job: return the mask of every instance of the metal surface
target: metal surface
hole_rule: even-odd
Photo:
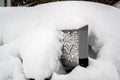
[[[86,27],[83,27],[78,30],[79,40],[78,39],[79,43],[79,49],[78,47],[79,53],[79,59],[86,58],[88,58],[88,26],[84,26]]]
[[[61,42],[63,46],[62,51],[63,53],[61,59],[62,65],[65,67],[66,71],[70,72],[72,69],[78,65],[85,67],[89,66],[88,65],[88,27],[87,25],[83,27],[78,29],[68,30],[70,29],[66,30],[62,30],[64,34],[63,35],[64,39],[63,37],[63,41],[62,39]]]

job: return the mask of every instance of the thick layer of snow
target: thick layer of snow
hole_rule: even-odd
[[[19,36],[27,27],[31,27],[29,25],[29,23],[32,23],[32,19],[31,18],[33,17],[28,17],[32,15],[30,14],[29,13],[29,9],[27,8],[18,8],[20,7],[16,8],[18,7],[14,8],[16,7],[12,8],[10,7],[6,8],[0,7],[0,26],[1,24],[0,29],[0,38],[2,38],[5,44],[13,40]]]
[[[12,75],[12,80],[28,80],[25,76],[23,70],[22,63],[19,61],[14,69],[13,76]]]
[[[94,60],[90,59],[90,66],[86,68],[80,67],[82,66],[77,66],[71,73],[64,75],[59,75],[55,73],[53,75],[51,80],[119,80],[117,72],[115,66],[112,64],[110,63],[112,62],[100,60]]]
[[[53,72],[58,71],[60,63],[59,62],[58,57],[58,53],[60,53],[61,43],[60,45],[59,39],[58,41],[59,36],[56,30],[49,28],[48,30],[46,27],[42,28],[39,27],[35,28],[29,31],[29,35],[26,36],[25,40],[23,40],[22,45],[20,51],[21,58],[23,59],[23,64],[25,76],[28,78],[34,78],[38,80],[43,80],[51,75],[52,75]],[[48,27],[50,26],[48,25],[47,25]]]
[[[0,79],[3,80],[12,80],[14,73],[14,69],[18,67],[19,65],[20,67],[19,63],[20,65],[20,60],[17,58],[12,57],[9,61],[6,61],[0,62]],[[10,57],[10,56],[9,55],[9,57]]]
[[[0,47],[0,61],[1,65],[3,61],[5,63],[6,59],[9,60],[9,55],[16,56],[22,59],[23,61],[22,65],[24,74],[23,76],[21,66],[18,66],[18,70],[17,68],[14,73],[16,73],[19,75],[14,75],[13,78],[14,80],[20,78],[18,77],[25,79],[24,76],[28,78],[34,78],[37,80],[44,80],[44,78],[51,76],[53,73],[59,71],[60,64],[58,60],[58,59],[61,54],[60,49],[61,45],[59,43],[59,39],[62,38],[59,30],[64,29],[74,29],[82,27],[86,25],[90,26],[89,27],[89,35],[91,35],[91,32],[95,34],[98,40],[96,41],[98,45],[102,45],[102,48],[100,50],[98,60],[90,60],[91,63],[88,68],[83,68],[79,66],[74,69],[70,74],[66,75],[60,75],[54,74],[52,79],[54,80],[61,79],[63,80],[71,76],[71,80],[74,78],[76,80],[81,79],[85,80],[87,79],[94,80],[98,79],[99,80],[103,79],[104,80],[118,80],[118,74],[120,77],[120,53],[120,37],[119,39],[120,31],[120,10],[116,8],[109,6],[97,3],[78,1],[69,1],[65,2],[61,2],[45,4],[39,6],[28,8],[5,8],[7,9],[1,8],[0,11],[0,23],[0,36],[6,44]],[[10,69],[12,72],[14,68]],[[4,76],[6,74],[0,74]],[[0,78],[1,80],[5,80],[2,78]],[[93,74],[91,73],[95,73],[95,75]]]

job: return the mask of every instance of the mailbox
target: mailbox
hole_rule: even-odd
[[[63,53],[61,57],[61,62],[63,66],[66,70],[68,72],[69,72],[78,65],[82,66],[83,67],[87,67],[88,65],[88,27],[87,25],[81,28],[77,29],[70,30],[72,29],[68,30],[70,29],[66,30],[62,30],[63,34],[63,39],[61,41],[62,46],[63,44],[62,49],[62,53]]]

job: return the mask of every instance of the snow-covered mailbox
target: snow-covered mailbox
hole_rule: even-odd
[[[78,65],[85,67],[89,66],[88,65],[88,25],[85,26],[81,28],[77,29],[70,30],[72,29],[68,30],[70,29],[66,30],[62,30],[63,34],[64,32],[63,36],[63,40],[61,40],[62,46],[63,44],[62,50],[63,54],[61,58],[61,61],[67,72],[68,70],[68,72]]]
[[[25,80],[32,78],[36,80],[44,80],[50,77],[52,78],[49,80],[120,80],[120,24],[120,10],[116,8],[102,4],[97,3],[87,2],[80,1],[80,2],[67,1],[65,2],[61,2],[46,4],[38,6],[31,8],[10,8],[0,9],[0,29],[1,43],[3,39],[4,44],[0,48],[0,80],[9,80],[8,78],[14,78],[10,80]],[[76,62],[70,62],[66,59],[70,58],[63,59],[62,64],[66,67],[73,69],[69,74],[64,74],[60,72],[64,71],[59,60],[61,56],[61,44],[58,40],[64,38],[59,34],[64,31],[64,35],[68,35],[68,36],[77,38],[77,41],[74,42],[74,38],[71,38],[72,42],[76,43],[77,47],[71,45],[69,49],[68,53],[75,50],[77,53],[73,52],[77,57],[75,58]],[[81,67],[82,63],[80,62],[88,62],[87,53],[87,47],[89,41],[90,48],[95,52],[97,52],[97,59],[92,59],[89,55],[89,65],[87,68]],[[78,29],[77,32],[73,30],[74,31],[67,32],[67,29]],[[82,26],[88,25],[89,29],[88,31],[89,37],[87,34],[87,27]],[[75,36],[70,36],[70,32]],[[16,14],[10,15],[13,13],[18,13]],[[63,54],[61,58],[65,57]],[[66,52],[65,48],[62,49]],[[70,41],[66,41],[67,44]],[[60,32],[59,30],[64,30]],[[78,52],[80,54],[78,57]],[[73,58],[69,60],[74,60]],[[64,41],[63,44],[65,46]],[[74,50],[71,48],[75,48]],[[90,56],[90,50],[89,53]],[[65,39],[68,40],[70,39]],[[79,65],[81,66],[76,66]],[[88,37],[88,41],[87,40]]]

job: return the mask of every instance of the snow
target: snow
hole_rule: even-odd
[[[119,55],[120,49],[120,37],[119,39],[120,31],[119,33],[120,27],[120,22],[119,24],[120,18],[120,10],[111,6],[101,4],[97,3],[88,2],[80,1],[63,1],[65,2],[61,2],[51,3],[45,4],[34,7],[26,8],[25,7],[19,8],[0,8],[0,39],[2,39],[5,44],[0,46],[0,65],[3,65],[0,69],[0,71],[2,71],[0,75],[0,80],[6,80],[8,73],[11,73],[13,80],[26,80],[26,78],[33,78],[37,80],[43,80],[48,77],[50,77],[53,73],[52,80],[63,80],[68,79],[73,80],[79,80],[77,79],[86,80],[119,80],[120,76],[120,57],[119,59],[120,53]],[[86,25],[90,26],[89,27],[89,35],[92,35],[93,32],[97,38],[95,46],[97,46],[101,45],[101,48],[99,50],[98,57],[96,60],[89,58],[90,62],[90,64],[87,69],[79,66],[78,66],[70,73],[65,75],[63,74],[60,75],[56,73],[59,72],[61,65],[59,61],[59,58],[61,54],[60,47],[61,49],[61,44],[59,43],[59,39],[63,39],[62,38],[60,30],[65,29],[76,29],[82,27]],[[7,66],[8,65],[13,66],[15,67],[10,67],[6,69],[7,68],[3,66]],[[19,58],[19,59],[14,61],[15,57]],[[3,70],[7,70],[5,74],[4,75]],[[24,62],[19,61],[18,60],[20,59]],[[16,67],[13,65],[17,64],[17,66]],[[15,61],[19,62],[13,62]]]
[[[0,7],[0,25],[1,23],[0,30],[0,38],[2,38],[4,43],[6,44],[7,43],[15,39],[29,26],[29,22],[31,23],[31,20],[30,22],[31,19],[29,19],[29,14],[28,16],[29,11],[28,10],[30,9],[26,8],[18,8],[20,7],[16,8],[18,7],[11,8],[13,7],[8,7],[6,8]],[[26,18],[23,20],[22,20],[25,16]],[[28,20],[29,20],[28,22],[24,22]]]
[[[16,67],[14,68],[13,77],[12,75],[12,80],[27,80],[27,79],[24,74],[22,64],[19,60],[18,65],[16,65]]]
[[[115,67],[113,64],[110,63],[112,62],[100,60],[96,60],[90,59],[90,66],[86,68],[79,66],[76,67],[71,73],[63,75],[61,75],[54,73],[51,80],[67,80],[65,79],[72,80],[119,80],[116,68]]]
[[[3,62],[0,62],[0,79],[3,80],[12,80],[14,74],[14,70],[18,65],[19,67],[20,60],[17,58],[12,57],[11,59]],[[9,55],[9,57],[10,57],[10,56]]]
[[[59,36],[55,34],[57,34],[56,30],[47,29],[46,27],[42,28],[38,28],[40,27],[36,28],[35,28],[31,30],[29,34],[25,39],[23,42],[23,44],[20,51],[21,58],[23,59],[23,64],[25,76],[28,78],[34,78],[38,80],[43,80],[51,75],[52,75],[53,72],[58,71],[60,63],[59,62],[58,57],[58,53],[60,53],[60,51],[61,45],[59,41],[56,37],[60,38],[59,37]],[[42,37],[39,37],[40,36]],[[31,45],[33,46],[30,46]]]

